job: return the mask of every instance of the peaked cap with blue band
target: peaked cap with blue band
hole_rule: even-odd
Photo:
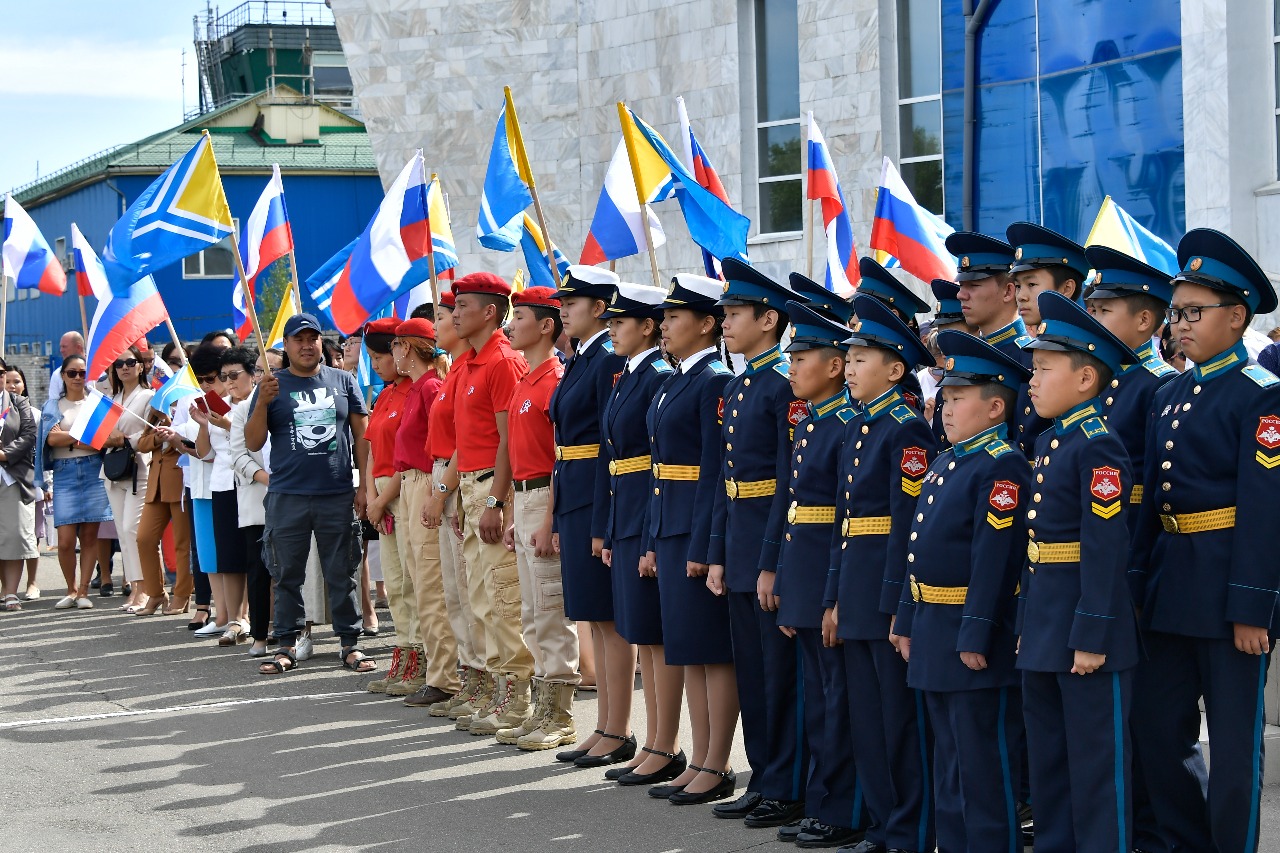
[[[1098,245],[1086,247],[1085,254],[1095,273],[1094,282],[1085,294],[1085,299],[1103,299],[1123,297],[1138,294],[1152,297],[1168,306],[1172,296],[1172,284],[1167,273],[1110,247]]]
[[[604,312],[604,319],[630,317],[640,319],[651,318],[660,322],[663,317],[662,305],[667,297],[667,291],[654,285],[638,284],[620,281],[609,305]]]
[[[961,303],[958,298],[959,287],[956,283],[946,279],[932,279],[930,286],[936,301],[935,309],[934,326],[965,322]]]
[[[794,300],[785,304],[785,310],[791,321],[791,342],[786,348],[786,352],[792,352],[831,347],[842,351],[847,351],[846,339],[853,333],[847,326],[837,323],[815,310],[812,306]]]
[[[719,304],[723,306],[763,305],[785,313],[784,307],[787,301],[806,301],[806,299],[786,286],[775,281],[747,263],[731,258],[722,262],[722,272],[726,281]]]
[[[840,297],[820,284],[797,272],[792,272],[789,277],[790,288],[800,297],[805,300],[808,307],[816,310],[838,323],[849,324],[853,315],[853,308],[851,302]]]
[[[609,270],[592,265],[570,265],[556,292],[557,297],[562,299],[567,297],[584,296],[608,301],[612,296],[620,280],[617,274]]]
[[[1037,301],[1042,321],[1038,337],[1025,345],[1024,349],[1040,349],[1065,352],[1077,351],[1096,357],[1115,374],[1125,365],[1141,363],[1142,359],[1129,347],[1092,317],[1084,307],[1054,290],[1040,292]]]
[[[858,319],[851,336],[843,342],[850,346],[874,347],[887,350],[900,358],[911,368],[932,365],[935,359],[921,342],[918,335],[888,306],[875,297],[860,292],[854,296],[854,306]]]
[[[1014,263],[1009,272],[1016,273],[1053,266],[1064,266],[1076,273],[1077,295],[1082,291],[1083,282],[1091,267],[1083,247],[1059,233],[1031,222],[1016,222],[1007,227],[1006,233],[1009,243],[1014,246]]]
[[[688,309],[719,318],[723,318],[723,308],[718,304],[718,300],[723,291],[723,284],[720,280],[701,275],[682,273],[676,275],[671,279],[672,285],[660,307],[664,309]]]
[[[941,386],[968,386],[998,384],[1017,390],[1030,379],[1030,372],[1014,359],[975,335],[957,330],[940,330],[936,339],[939,347],[946,359]]]
[[[1232,293],[1244,300],[1254,314],[1268,314],[1277,308],[1277,296],[1271,282],[1252,256],[1227,235],[1213,229],[1197,228],[1184,235],[1178,246],[1178,259],[1181,270],[1173,279],[1174,284],[1184,281],[1205,286],[1220,292]]]
[[[859,261],[859,268],[861,279],[857,292],[880,299],[909,319],[918,314],[927,313],[929,309],[928,305],[873,258],[861,257]]]
[[[1006,242],[977,232],[967,231],[956,231],[946,237],[945,244],[947,251],[958,259],[956,281],[961,282],[978,280],[1003,273],[1007,273],[1014,260],[1014,249]]]

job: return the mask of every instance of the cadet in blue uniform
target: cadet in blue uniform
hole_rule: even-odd
[[[557,290],[565,332],[578,343],[551,398],[548,411],[555,427],[556,461],[553,472],[554,529],[557,535],[563,574],[564,615],[571,620],[591,623],[590,637],[583,639],[594,644],[598,697],[598,729],[606,734],[593,734],[581,746],[588,751],[573,763],[592,768],[631,759],[636,749],[630,730],[631,699],[634,691],[635,651],[615,629],[611,574],[601,559],[609,508],[607,459],[600,453],[602,417],[616,375],[622,368],[623,360],[614,354],[602,316],[619,283],[615,273],[595,267],[572,265]]]
[[[1021,692],[1015,666],[1016,591],[1025,559],[1025,508],[1032,478],[1024,457],[1007,442],[1007,422],[1028,372],[1016,361],[980,339],[953,329],[938,333],[938,342],[947,361],[943,379],[944,423],[955,445],[937,456],[923,482],[910,532],[910,575],[894,625],[900,652],[909,660],[908,685],[923,692],[934,739],[934,791],[937,843],[940,851],[1021,851],[1022,836],[1015,803],[1021,789],[1022,763],[1015,761],[1023,731]]]
[[[724,389],[732,375],[719,356],[722,282],[702,276],[677,274],[663,310],[662,336],[668,353],[681,361],[679,367],[663,385],[647,413],[654,483],[647,524],[654,549],[647,556],[656,561],[661,600],[666,663],[684,667],[685,691],[692,730],[692,746],[688,768],[667,787],[671,803],[679,805],[705,803],[731,796],[737,779],[727,763],[739,714],[726,600],[710,591],[705,583],[711,554],[710,537],[715,493],[723,490],[722,470],[724,447],[721,437]]]
[[[946,238],[947,250],[961,259],[956,279],[961,290],[958,295],[966,321],[985,340],[1029,369],[1032,357],[1022,349],[1032,339],[1018,312],[1014,285],[1009,270],[1015,261],[1013,248],[1003,241],[975,232],[954,232]],[[1010,438],[1021,448],[1028,459],[1033,456],[1035,439],[1049,426],[1049,422],[1036,414],[1023,387],[1010,426]]]
[[[603,451],[607,459],[611,500],[602,557],[612,570],[615,626],[621,638],[637,647],[645,701],[648,728],[644,744],[628,765],[611,769],[605,775],[626,786],[665,783],[686,770],[687,761],[678,744],[683,668],[667,666],[664,655],[659,590],[654,567],[642,559],[648,550],[646,520],[652,489],[650,447],[644,416],[664,381],[673,375],[673,369],[662,357],[658,345],[665,288],[621,282],[605,313],[615,353],[625,359],[621,372],[615,377],[602,425]]]
[[[778,597],[777,624],[783,633],[796,639],[802,653],[803,713],[813,772],[822,794],[811,788],[805,804],[805,821],[781,828],[779,838],[807,847],[823,847],[860,842],[863,837],[862,797],[857,782],[849,738],[850,724],[841,650],[824,647],[822,639],[823,598],[831,555],[839,483],[834,475],[848,422],[855,416],[844,384],[845,350],[850,330],[793,301],[786,305],[794,330],[787,352],[792,354],[790,380],[794,396],[809,401],[809,414],[797,426],[787,490],[787,521],[773,590]]]
[[[859,263],[861,279],[856,294],[874,297],[892,310],[912,331],[919,338],[920,328],[915,315],[927,313],[930,306],[871,257],[861,257]],[[920,382],[915,373],[911,372],[899,383],[908,404],[923,413],[925,403]]]
[[[1028,531],[1028,566],[1022,581],[1018,667],[1023,672],[1023,702],[1029,758],[1037,853],[1108,850],[1127,853],[1130,848],[1130,741],[1128,718],[1139,647],[1134,610],[1125,582],[1129,533],[1126,521],[1131,475],[1124,445],[1103,419],[1100,394],[1123,364],[1136,362],[1136,354],[1074,302],[1054,291],[1038,296],[1042,324],[1038,338],[1027,347],[1035,353],[1029,393],[1039,415],[1053,419],[1053,427],[1037,439],[1032,492],[1026,515]]]
[[[1040,225],[1028,222],[1015,222],[1006,229],[1007,240],[1014,248],[1014,263],[1010,270],[1015,286],[1015,296],[1020,316],[1030,334],[1034,335],[1041,322],[1037,301],[1039,293],[1052,289],[1074,301],[1082,303],[1083,283],[1088,275],[1090,267],[1083,248],[1064,236]]]
[[[778,345],[789,321],[783,306],[797,295],[746,264],[727,258],[722,266],[727,283],[719,303],[724,309],[724,342],[729,352],[743,355],[747,368],[726,385],[722,437],[726,447],[723,474],[724,488],[717,492],[711,543],[709,585],[723,590],[728,602],[744,747],[753,772],[747,790],[738,800],[713,807],[717,818],[744,818],[749,827],[773,827],[796,821],[802,816],[807,750],[797,732],[798,649],[795,642],[777,630],[774,576],[788,503],[785,490],[794,428],[807,413],[807,404],[794,397],[787,376],[790,364]]]
[[[904,381],[917,367],[934,361],[915,333],[890,307],[860,290],[853,300],[858,322],[848,344],[846,375],[850,395],[862,404],[847,428],[838,467],[837,526],[831,544],[833,556],[824,594],[823,644],[843,653],[853,758],[871,823],[861,853],[888,849],[920,852],[934,850],[932,815],[928,786],[930,741],[920,695],[907,686],[907,664],[890,642],[891,619],[897,610],[911,564],[909,532],[924,477],[936,452],[930,426],[905,399]],[[863,287],[872,280],[863,266]]]
[[[967,323],[958,296],[960,288],[956,283],[945,279],[933,279],[930,286],[936,301],[933,323],[935,331],[952,330],[971,333],[971,329]],[[935,439],[940,450],[951,447],[942,422],[942,391],[939,387],[934,399],[934,405],[930,420]]]
[[[1228,236],[1208,229],[1191,230],[1177,247],[1181,272],[1174,278],[1172,303],[1167,317],[1171,331],[1195,366],[1158,390],[1150,429],[1132,585],[1140,601],[1148,659],[1139,670],[1134,709],[1139,754],[1160,828],[1170,849],[1238,851],[1258,850],[1264,696],[1270,648],[1277,631],[1276,609],[1280,564],[1274,557],[1275,495],[1280,493],[1280,380],[1250,361],[1241,338],[1253,314],[1274,312],[1278,302],[1271,283],[1255,261]],[[1198,746],[1201,697],[1207,717],[1213,767],[1207,777]]]

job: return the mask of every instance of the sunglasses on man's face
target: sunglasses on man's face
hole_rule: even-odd
[[[114,361],[114,366],[116,369],[125,368],[132,368],[138,365],[139,361],[133,358],[129,358],[125,359]]]
[[[218,374],[210,374],[212,375],[200,376],[196,378],[200,384],[208,384],[212,383],[218,379]]]
[[[65,377],[73,379],[82,379],[86,377],[87,371],[83,369],[77,370],[72,369],[65,371]]]

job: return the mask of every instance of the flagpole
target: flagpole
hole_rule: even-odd
[[[89,335],[89,328],[84,297],[77,285],[77,293],[85,340],[88,341]]]
[[[813,253],[814,245],[814,213],[813,200],[808,198],[808,202],[802,209],[802,213],[807,214],[806,241],[806,248],[807,260],[806,275],[812,280],[814,261]],[[801,130],[802,136],[802,172],[804,184],[805,196],[809,196],[808,129],[808,124],[802,124]],[[812,120],[812,111],[809,115],[810,123]]]
[[[267,349],[256,312],[254,295],[245,286],[245,297],[246,311],[250,319],[259,349],[265,359]],[[240,253],[238,238],[233,229],[230,235],[232,252],[239,277],[242,282],[247,282],[247,278]]]
[[[180,353],[185,366],[186,363],[186,351],[166,309],[166,313],[165,322],[174,344],[176,348],[176,352]]]
[[[650,234],[648,205],[641,188],[639,160],[635,142],[631,131],[632,125],[629,119],[627,107],[624,102],[618,101],[617,107],[624,140],[641,214],[641,227],[650,261],[654,285],[658,287],[662,287],[655,249]]]
[[[292,286],[293,302],[297,313],[301,314],[303,310],[300,292],[300,282],[296,262],[296,253],[292,248],[288,254],[290,270],[292,278]],[[247,292],[246,287],[246,301],[252,301],[251,297]]]
[[[506,86],[504,90],[506,105],[515,133],[515,144],[519,170],[522,177],[526,179],[534,205],[535,211],[543,237],[545,253],[553,281],[560,282],[560,276],[554,259],[554,245],[549,234],[545,218],[536,187],[536,183],[527,156],[510,87]]]
[[[7,275],[2,275],[2,285],[0,285],[0,354],[5,352],[7,314],[8,297],[10,277]]]
[[[434,236],[430,218],[430,196],[432,187],[438,183],[438,173],[432,173],[431,178],[427,191],[427,214],[428,232],[427,255],[429,263],[429,281],[431,290],[433,310],[439,307],[438,279],[435,266],[434,255]],[[441,188],[442,199],[443,193]]]

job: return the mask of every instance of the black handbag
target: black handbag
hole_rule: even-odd
[[[136,483],[137,465],[136,452],[132,446],[127,443],[123,446],[118,448],[110,448],[102,452],[102,463],[103,475],[109,480],[117,482],[128,480],[132,482],[136,494]]]

